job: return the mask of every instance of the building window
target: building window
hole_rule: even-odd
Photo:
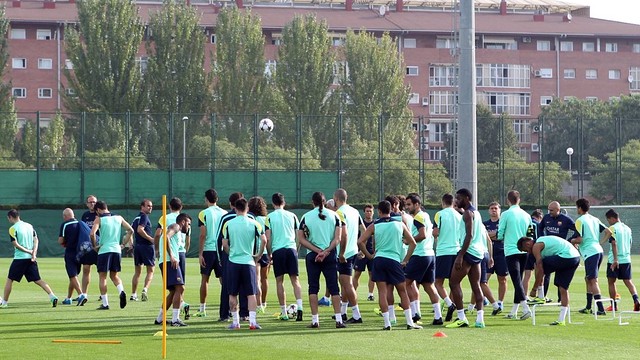
[[[531,75],[530,66],[526,65],[508,64],[478,64],[476,67],[476,86],[494,87],[517,88],[529,88]]]
[[[605,46],[605,52],[618,52],[618,47],[617,43],[606,43]]]
[[[632,46],[632,52],[635,53],[640,53],[640,43],[634,43]]]
[[[540,99],[540,105],[542,106],[546,106],[551,104],[553,100],[553,97],[551,96],[541,96]]]
[[[52,89],[50,88],[39,88],[38,91],[38,98],[52,98]]]
[[[12,88],[12,93],[13,97],[18,98],[26,98],[27,94],[26,88]]]
[[[74,66],[71,60],[70,59],[66,59],[65,62],[65,69],[67,69],[71,70],[75,67]]]
[[[25,58],[13,58],[12,61],[12,68],[17,69],[26,69],[27,67],[27,59]]]
[[[66,88],[65,91],[66,95],[70,97],[76,97],[76,94],[75,89],[71,88]]]
[[[629,89],[637,91],[640,90],[640,67],[631,67],[629,71],[629,79],[631,80],[629,83]]]
[[[537,43],[537,51],[550,51],[551,49],[551,42],[548,40],[538,40]]]
[[[438,146],[434,147],[435,146],[430,146],[429,149],[429,158],[430,160],[434,160],[441,161],[446,159],[446,149],[443,147]]]
[[[44,58],[39,58],[38,61],[38,69],[52,69],[52,59]]]
[[[412,104],[419,104],[420,102],[420,97],[419,93],[410,93],[409,102],[407,103]]]
[[[597,79],[597,70],[595,69],[587,69],[586,72],[586,79],[590,79],[592,80]]]
[[[565,52],[569,52],[573,51],[573,42],[571,41],[561,41],[560,44],[560,51]]]
[[[332,45],[337,47],[342,46],[344,45],[346,36],[343,34],[330,34],[330,35],[332,39]]]
[[[490,92],[478,95],[478,101],[487,105],[495,115],[507,114],[512,115],[530,115],[530,99],[531,95],[528,93],[512,93]]]
[[[51,30],[49,29],[37,29],[37,40],[51,40],[52,36],[51,35]]]
[[[456,65],[431,65],[429,71],[430,72],[429,79],[429,87],[454,87],[458,85],[458,81],[459,69]]]
[[[617,80],[620,79],[621,74],[620,70],[616,70],[614,69],[608,71],[608,75],[609,79],[613,80]]]
[[[434,91],[429,93],[429,113],[432,115],[453,115],[457,113],[458,92],[452,91]]]
[[[564,78],[567,79],[575,79],[576,75],[576,70],[574,69],[564,69]]]
[[[267,77],[271,77],[275,72],[277,65],[277,64],[276,60],[267,60],[265,64],[265,74]]]
[[[591,42],[584,42],[582,45],[582,51],[585,52],[594,52],[595,50],[595,43]]]
[[[444,37],[438,37],[436,40],[436,48],[446,48],[448,49],[459,48],[459,41],[452,38]]]
[[[212,44],[216,44],[216,34],[211,34],[210,37],[210,43]]]
[[[564,96],[563,101],[565,102],[569,102],[577,100],[577,97],[573,96]]]
[[[136,61],[136,66],[137,66],[141,74],[147,73],[146,72],[148,65],[148,57],[146,56],[142,56],[137,58],[136,57],[135,63]]]
[[[406,75],[409,76],[418,76],[419,74],[419,70],[418,66],[407,66],[406,69]]]
[[[11,29],[10,36],[11,39],[26,39],[26,29]]]
[[[427,125],[429,130],[429,143],[438,142],[444,143],[446,141],[447,137],[450,133],[450,122],[431,122]]]
[[[522,143],[531,143],[531,130],[530,121],[527,119],[517,119],[513,121],[513,126],[517,141],[517,142]]]
[[[522,159],[523,158],[527,162],[531,161],[531,147],[529,146],[525,146],[527,147],[519,147],[518,149],[518,153]]]
[[[348,65],[346,62],[338,61],[339,62],[334,62],[333,69],[333,83],[334,85],[338,85],[342,82],[340,81],[347,79],[349,74]]]
[[[596,102],[598,101],[598,97],[592,96],[588,96],[587,98],[586,96],[586,101],[591,102]]]
[[[415,38],[405,38],[403,41],[403,47],[406,48],[415,48],[417,47],[417,43]]]
[[[541,68],[539,71],[540,77],[543,78],[553,78],[553,69],[549,68]]]
[[[517,41],[513,38],[507,37],[483,37],[482,42],[483,40],[483,48],[487,49],[504,50],[518,50],[518,45]]]

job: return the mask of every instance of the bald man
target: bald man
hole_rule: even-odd
[[[78,239],[82,232],[80,227],[85,227],[84,234],[88,234],[89,230],[88,225],[75,219],[73,210],[69,208],[65,208],[62,213],[64,222],[60,226],[59,236],[58,240],[59,244],[65,248],[65,266],[69,279],[69,284],[66,298],[62,302],[63,305],[71,305],[73,292],[75,290],[78,295],[77,305],[81,306],[85,304],[87,300],[86,295],[81,290],[80,284],[78,280],[78,276],[82,266],[77,256]]]
[[[548,214],[545,214],[538,226],[538,234],[545,236],[554,235],[569,241],[573,238],[577,236],[574,220],[561,212],[561,207],[560,203],[556,201],[551,201],[548,206]],[[570,239],[568,238],[570,229],[572,231]]]

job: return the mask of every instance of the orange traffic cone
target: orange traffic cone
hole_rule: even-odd
[[[438,331],[433,335],[433,337],[444,338],[448,336],[443,332],[441,331]]]

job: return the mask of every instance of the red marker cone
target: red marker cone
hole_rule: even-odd
[[[438,331],[432,336],[435,337],[442,338],[446,338],[447,336],[444,332],[440,331]]]

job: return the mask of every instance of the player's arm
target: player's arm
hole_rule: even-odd
[[[100,225],[100,217],[96,216],[95,220],[94,220],[90,234],[90,238],[93,246],[97,251],[98,247],[101,245],[97,244],[96,238],[96,234],[99,229]]]
[[[494,266],[493,251],[493,245],[492,247],[493,242],[492,242],[491,238],[487,232],[486,235],[486,242],[487,250],[489,255],[489,259],[488,268],[492,268]]]
[[[473,225],[472,227],[473,221],[472,212],[465,210],[463,214],[463,221],[465,225],[465,237],[456,258],[454,265],[457,269],[461,269],[463,264],[463,258],[467,251],[470,245],[471,240],[473,236]]]
[[[189,226],[187,230],[187,232],[185,236],[185,252],[188,252],[190,248],[191,232],[191,226]]]
[[[408,229],[406,225],[403,222],[403,242],[408,245],[407,253],[406,253],[405,257],[402,262],[403,266],[407,264],[414,251],[416,247],[416,242],[411,233]]]
[[[346,227],[342,225],[345,224],[341,222],[338,224],[339,219],[337,219],[336,226],[334,231],[334,235],[333,239],[330,243],[329,246],[323,251],[327,254],[337,247],[338,244],[341,244],[341,252],[346,246],[346,237],[341,236],[347,231],[343,231],[343,228],[347,229],[346,228]]]
[[[230,246],[229,248],[229,243],[227,226],[228,222],[225,222],[220,232],[222,250],[226,253],[229,254]]]
[[[58,242],[61,246],[66,247],[66,242],[63,236],[59,236],[58,238]]]
[[[128,245],[133,245],[133,236],[132,236],[134,231],[130,224],[123,218],[120,219],[122,219],[121,224],[122,228],[125,229],[126,234],[125,235],[123,245],[124,247],[128,247]]]
[[[258,253],[254,255],[254,259],[257,261],[261,258],[263,254],[267,244],[267,239],[265,234],[263,232],[259,237],[260,244]]]
[[[266,246],[267,252],[269,256],[270,258],[272,254],[272,241],[271,230],[268,228],[265,229]]]
[[[535,259],[535,279],[534,284],[532,289],[536,289],[543,284],[544,277],[544,271],[542,258],[541,253],[545,246],[545,244],[541,242],[535,242],[532,247],[532,254]]]
[[[136,231],[137,234],[144,239],[148,241],[153,243],[155,241],[154,237],[151,236],[146,233],[144,225],[138,225]]]
[[[618,257],[618,253],[617,242],[614,237],[613,238],[612,236],[610,245],[613,256],[613,260],[611,266],[611,270],[614,270],[619,267]]]
[[[373,259],[373,254],[369,253],[368,249],[366,248],[366,244],[368,240],[374,233],[375,228],[374,224],[372,224],[367,228],[365,230],[358,239],[357,243],[360,250],[365,256],[365,257],[369,259]]]
[[[422,241],[427,238],[427,235],[426,226],[422,226],[418,228],[418,232],[417,236],[414,237],[415,242],[417,243]]]
[[[604,230],[601,235],[600,242],[601,245],[607,242],[612,237],[612,233],[610,229],[608,228]]]
[[[170,260],[171,264],[174,269],[177,269],[179,265],[179,259],[178,254],[173,254],[172,252],[172,248],[169,243],[167,247],[166,245],[166,252]],[[180,227],[181,226],[176,223],[174,223],[167,228],[167,234],[166,232],[167,239],[170,239],[176,234],[180,231]]]
[[[336,214],[338,219],[340,223],[341,230],[341,234],[339,240],[340,247],[339,256],[339,261],[342,263],[346,262],[346,259],[344,258],[344,254],[346,250],[347,241],[346,220],[346,219],[342,211],[337,211]]]

